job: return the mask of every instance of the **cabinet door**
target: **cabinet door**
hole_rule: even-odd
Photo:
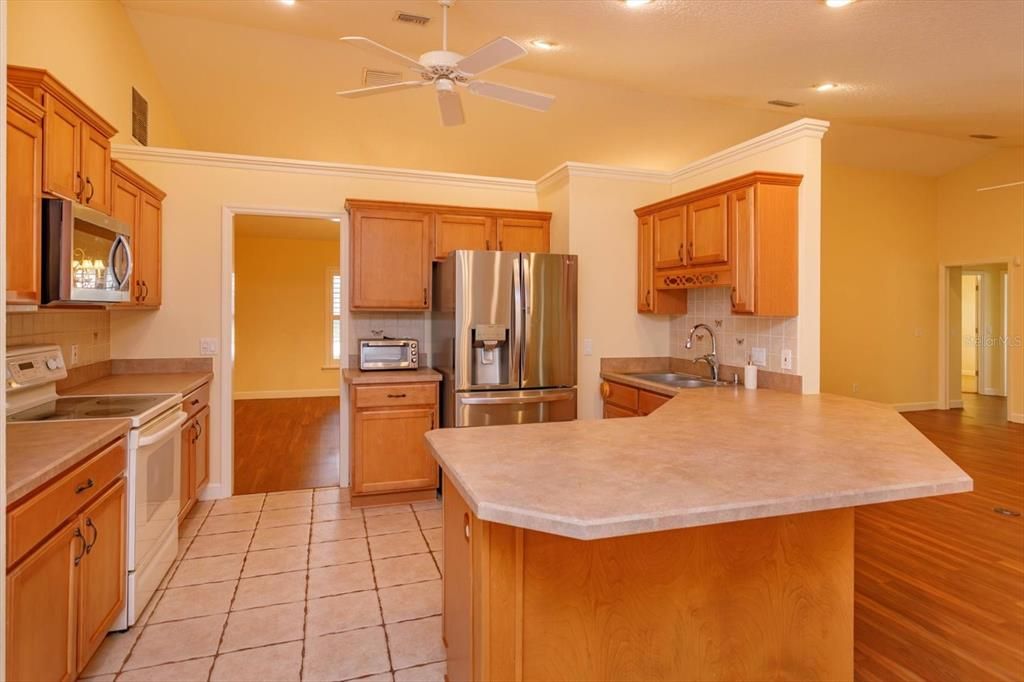
[[[686,220],[685,207],[678,207],[664,210],[653,215],[654,251],[654,268],[671,268],[685,265],[685,228]]]
[[[81,175],[82,121],[73,111],[48,95],[45,98],[44,138],[43,191],[76,200],[83,196],[83,184]]]
[[[195,498],[195,488],[196,474],[194,466],[198,429],[195,418],[185,422],[181,429],[181,481],[179,515],[179,523],[186,517],[193,505]]]
[[[654,252],[652,216],[645,216],[638,219],[637,292],[637,312],[650,312],[654,311],[653,302],[653,264]]]
[[[727,201],[725,194],[687,204],[687,266],[727,263],[728,256]]]
[[[134,184],[114,173],[112,177],[111,202],[111,214],[114,218],[123,222],[130,226],[131,230],[130,237],[134,270],[131,276],[131,297],[129,301],[118,305],[125,306],[131,306],[138,305],[141,301],[142,288],[138,268],[139,254],[142,247],[140,229],[141,220],[140,216],[142,191]]]
[[[427,450],[424,438],[425,433],[435,427],[435,408],[401,408],[356,410],[353,422],[353,492],[362,494],[417,490],[433,488],[437,486],[437,464]]]
[[[199,492],[209,479],[210,407],[204,407],[194,419],[197,430],[193,455],[193,468],[195,480],[193,490],[197,500]]]
[[[731,261],[733,286],[731,292],[732,311],[736,313],[754,313],[755,280],[754,189],[750,187],[732,192],[728,196],[729,220],[731,236]]]
[[[75,566],[75,557],[84,555],[84,541],[76,519],[58,530],[53,537],[29,555],[7,576],[6,635],[6,680],[72,680],[77,672],[75,653],[75,595],[78,572]]]
[[[143,191],[141,197],[139,224],[139,247],[136,252],[136,264],[141,290],[140,302],[148,307],[160,306],[162,301],[162,277],[161,264],[162,242],[162,203]]]
[[[91,208],[109,214],[111,210],[111,151],[110,142],[107,138],[87,124],[83,124],[81,128],[82,151],[81,156],[81,173],[84,186],[82,190],[82,201]]]
[[[472,515],[467,505],[447,478],[444,487],[442,518],[442,559],[443,563],[442,582],[443,603],[442,608],[442,632],[447,651],[447,681],[462,682],[473,679],[472,670],[472,554],[473,548]]]
[[[79,566],[78,611],[78,670],[82,670],[103,641],[112,622],[126,604],[126,481],[123,477],[81,513],[81,527],[86,543],[86,553]]]
[[[497,228],[498,250],[520,252],[533,252],[546,253],[550,250],[549,239],[549,222],[541,219],[507,218],[497,218]]]
[[[621,418],[638,416],[637,413],[629,411],[608,403],[605,403],[603,407],[603,418],[607,419],[614,418]]]
[[[7,284],[6,291],[6,303],[35,304],[40,303],[41,267],[41,235],[40,212],[42,159],[42,123],[31,119],[13,108],[7,107],[7,136],[6,185],[7,195],[6,218],[7,222],[6,243]]]
[[[482,216],[438,214],[435,218],[434,239],[434,259],[443,260],[451,251],[460,249],[475,250],[489,250],[497,248],[496,223],[494,217]]]
[[[432,217],[429,213],[410,211],[358,209],[353,211],[351,249],[352,274],[351,309],[428,309],[431,275],[431,233]]]

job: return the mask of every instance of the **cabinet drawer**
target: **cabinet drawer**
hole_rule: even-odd
[[[635,412],[638,408],[638,389],[631,387],[611,382],[605,382],[602,386],[602,396],[605,402]]]
[[[425,383],[421,384],[395,384],[375,386],[356,386],[354,404],[358,408],[421,405],[434,405],[436,401],[436,385],[432,383]]]
[[[639,415],[634,412],[620,408],[606,402],[603,407],[603,419],[635,417]]]
[[[105,488],[126,470],[126,440],[121,438],[87,460],[69,473],[51,483],[8,512],[7,535],[7,565],[11,566],[71,516],[102,493]]]
[[[191,419],[209,403],[210,391],[210,384],[208,383],[195,390],[185,396],[182,402],[182,408],[187,414],[187,418]]]
[[[640,390],[638,398],[638,410],[640,415],[648,415],[670,400],[670,397],[642,390]]]

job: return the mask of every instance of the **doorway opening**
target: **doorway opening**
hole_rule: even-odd
[[[1008,281],[1008,263],[995,263],[946,267],[946,336],[948,352],[945,364],[947,371],[945,388],[948,408],[965,410],[965,415],[999,415],[1005,420],[1007,416],[1007,399],[1011,378],[1008,371],[1008,319],[1010,307]]]
[[[340,372],[342,344],[340,249],[340,223],[332,219],[240,213],[233,216],[232,335],[233,494],[238,495],[336,486],[339,482],[341,428]]]

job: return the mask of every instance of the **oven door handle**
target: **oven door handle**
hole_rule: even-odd
[[[125,283],[129,281],[133,272],[133,259],[129,243],[124,235],[118,234],[111,247],[108,259],[110,266],[110,270],[117,284],[118,291],[122,289]],[[114,265],[118,249],[123,249],[127,265],[124,276],[120,278]]]
[[[142,448],[164,440],[170,434],[176,431],[180,430],[181,425],[187,420],[187,414],[183,411],[179,411],[171,422],[167,426],[152,434],[141,435],[138,444]]]

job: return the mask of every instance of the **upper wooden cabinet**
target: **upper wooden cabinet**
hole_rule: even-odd
[[[7,277],[6,300],[8,304],[38,304],[40,300],[41,272],[41,227],[40,223],[41,177],[43,145],[43,109],[14,87],[7,87],[6,229],[6,257]]]
[[[685,299],[662,298],[664,294],[705,287],[729,287],[733,312],[769,316],[795,316],[798,312],[797,284],[798,214],[798,191],[803,176],[777,173],[755,172],[637,209],[638,225],[638,312],[663,313],[685,312]]]
[[[118,307],[155,308],[162,304],[162,202],[166,194],[119,161],[113,161],[111,169],[111,215],[131,226],[131,236],[133,267],[131,299]]]
[[[351,267],[350,310],[425,310],[431,307],[431,260],[444,260],[453,250],[495,250],[545,252],[549,250],[551,213],[543,212],[350,199],[345,203],[350,215],[350,241]]]
[[[45,70],[26,67],[8,66],[8,82],[23,92],[44,110],[42,190],[48,193],[72,199],[108,214],[111,210],[111,177],[110,140],[117,131],[113,126]]]

